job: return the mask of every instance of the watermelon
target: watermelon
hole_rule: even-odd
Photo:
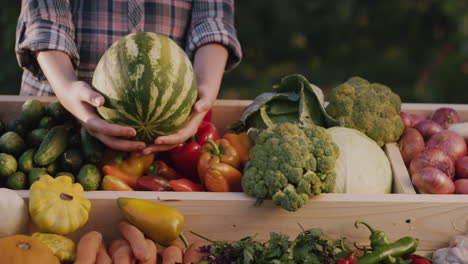
[[[190,117],[197,95],[196,80],[190,60],[182,49],[173,41],[167,37],[154,33],[141,32],[129,34],[117,41],[104,53],[95,70],[92,82],[93,89],[103,95],[106,103],[101,107],[97,107],[97,111],[102,118],[112,123],[136,128],[137,134],[132,140],[141,140],[151,144],[157,136],[172,134],[184,126]]]

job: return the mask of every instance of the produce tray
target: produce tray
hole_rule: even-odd
[[[333,238],[344,236],[351,242],[368,243],[368,233],[363,229],[356,230],[353,225],[355,220],[365,220],[377,228],[386,231],[392,240],[408,235],[419,238],[420,244],[418,251],[431,251],[446,246],[451,237],[468,232],[468,195],[424,195],[411,192],[409,177],[403,170],[401,156],[395,144],[389,144],[384,148],[391,162],[394,175],[394,191],[402,194],[369,195],[347,194],[323,194],[313,198],[299,211],[292,213],[275,206],[270,201],[266,201],[259,207],[254,206],[255,200],[242,193],[210,193],[206,192],[194,193],[168,192],[128,192],[102,191],[86,192],[85,196],[93,202],[89,221],[85,227],[70,235],[74,239],[91,230],[99,230],[108,241],[117,235],[116,224],[123,219],[117,207],[115,199],[119,197],[134,197],[164,204],[180,210],[186,216],[185,232],[192,241],[200,240],[189,234],[190,229],[209,238],[230,241],[237,240],[245,236],[257,234],[258,239],[265,241],[271,231],[286,233],[293,237],[301,231],[299,224],[305,228],[320,227]],[[228,125],[239,118],[242,112],[250,102],[245,100],[217,100],[213,110],[213,121],[219,129],[221,134],[225,132]],[[0,96],[0,118],[7,121],[18,117],[23,102],[32,97],[10,96]],[[424,104],[403,104],[403,110],[412,113],[428,114],[442,105]],[[468,106],[449,105],[459,111],[463,119],[468,120]],[[36,97],[45,103],[53,101],[55,97]],[[29,191],[17,191],[23,198],[28,199]],[[37,229],[31,224],[30,233]]]

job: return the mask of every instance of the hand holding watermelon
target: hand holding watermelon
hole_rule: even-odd
[[[154,145],[150,145],[142,151],[146,153],[169,150],[179,144],[183,143],[188,139],[196,134],[197,130],[208,111],[211,109],[215,102],[217,97],[228,56],[228,53],[225,47],[221,45],[212,43],[203,46],[198,49],[195,54],[193,67],[196,77],[198,85],[197,86],[199,100],[194,104],[192,114],[187,124],[175,133],[170,135],[157,137]]]
[[[38,57],[38,61],[61,104],[83,124],[91,134],[110,147],[118,150],[129,151],[141,150],[146,147],[144,142],[132,141],[120,139],[116,137],[126,137],[133,136],[137,133],[134,128],[113,124],[103,120],[96,114],[95,107],[101,107],[105,102],[104,97],[98,93],[94,92],[86,82],[78,81],[71,62],[67,54],[60,51],[48,51],[46,52],[39,52]]]

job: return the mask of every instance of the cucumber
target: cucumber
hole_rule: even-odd
[[[0,138],[0,152],[10,154],[16,157],[20,156],[26,148],[26,145],[24,141],[16,132],[11,131],[4,133]]]
[[[79,149],[70,149],[68,150],[67,150],[62,154],[60,158],[60,162],[61,166],[64,171],[73,172],[77,172],[81,167],[83,163],[83,158]]]
[[[27,180],[26,176],[23,172],[19,171],[18,171],[9,176],[6,182],[6,187],[10,189],[17,190],[26,189],[27,185]]]
[[[24,121],[17,119],[13,120],[10,120],[7,125],[7,131],[11,131],[15,132],[19,135],[23,137],[26,136],[29,130],[27,125]]]
[[[39,128],[31,131],[28,135],[26,139],[27,145],[31,147],[39,147],[42,142],[45,138],[48,132],[48,129],[44,128]]]
[[[60,169],[60,163],[58,158],[57,160],[56,160],[50,164],[46,166],[41,168],[43,170],[48,174],[52,176],[54,176]]]
[[[40,121],[43,117],[45,113],[45,111],[44,107],[40,101],[35,99],[31,99],[26,101],[25,102],[22,106],[22,109],[20,115],[20,120],[21,120],[26,123],[29,127],[35,127]]]
[[[86,129],[85,127],[81,127],[80,131],[81,139],[81,147],[82,153],[86,161],[95,164],[97,164],[101,162],[103,158],[105,147],[103,143],[89,134]]]
[[[35,151],[35,149],[28,149],[21,155],[18,161],[18,170],[23,172],[25,173],[29,173],[30,171],[34,166],[33,162]]]
[[[39,168],[33,168],[28,174],[28,178],[29,186],[31,186],[34,182],[39,180],[42,176],[47,175],[49,175],[43,169]]]
[[[49,104],[47,108],[47,115],[51,116],[57,123],[62,123],[69,119],[71,116],[69,112],[61,105],[59,101],[54,101]]]
[[[55,120],[51,117],[49,116],[45,116],[40,120],[38,128],[44,128],[49,129],[55,126],[56,124]]]
[[[95,165],[91,164],[87,164],[81,168],[77,176],[77,182],[80,183],[83,187],[85,191],[92,191],[97,190],[100,185],[101,180],[101,176],[99,170]]]
[[[75,133],[68,138],[68,145],[71,147],[76,148],[80,148],[81,144],[81,138],[79,130],[77,133]]]
[[[56,160],[65,150],[67,146],[67,134],[64,126],[57,126],[50,129],[45,138],[40,145],[34,156],[34,163],[40,166],[45,166],[50,164]]]
[[[55,176],[55,177],[66,176],[70,177],[71,178],[73,183],[75,182],[75,178],[73,174],[68,172],[58,172]]]
[[[9,176],[17,171],[17,162],[15,158],[11,155],[4,153],[0,153],[0,182],[3,182],[3,179],[5,179]]]

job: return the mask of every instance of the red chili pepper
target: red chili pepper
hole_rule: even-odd
[[[198,192],[203,191],[201,184],[197,184],[187,179],[183,178],[184,179],[173,180],[169,181],[169,183],[174,191],[185,192]]]
[[[197,169],[198,160],[201,146],[205,144],[208,138],[215,140],[219,139],[219,135],[216,127],[211,123],[203,120],[199,127],[195,136],[190,139],[188,143],[178,145],[170,151],[170,157],[174,165],[176,170],[181,173],[183,177],[193,180],[198,181],[199,179]]]
[[[420,256],[412,254],[412,255],[403,256],[402,258],[406,260],[411,260],[410,264],[430,264],[432,263],[428,260]]]
[[[336,264],[350,264],[350,261],[347,259],[339,259]]]
[[[153,177],[149,176],[143,176],[138,178],[136,186],[137,188],[137,190],[144,191],[165,191],[167,190],[164,186],[153,179]]]

